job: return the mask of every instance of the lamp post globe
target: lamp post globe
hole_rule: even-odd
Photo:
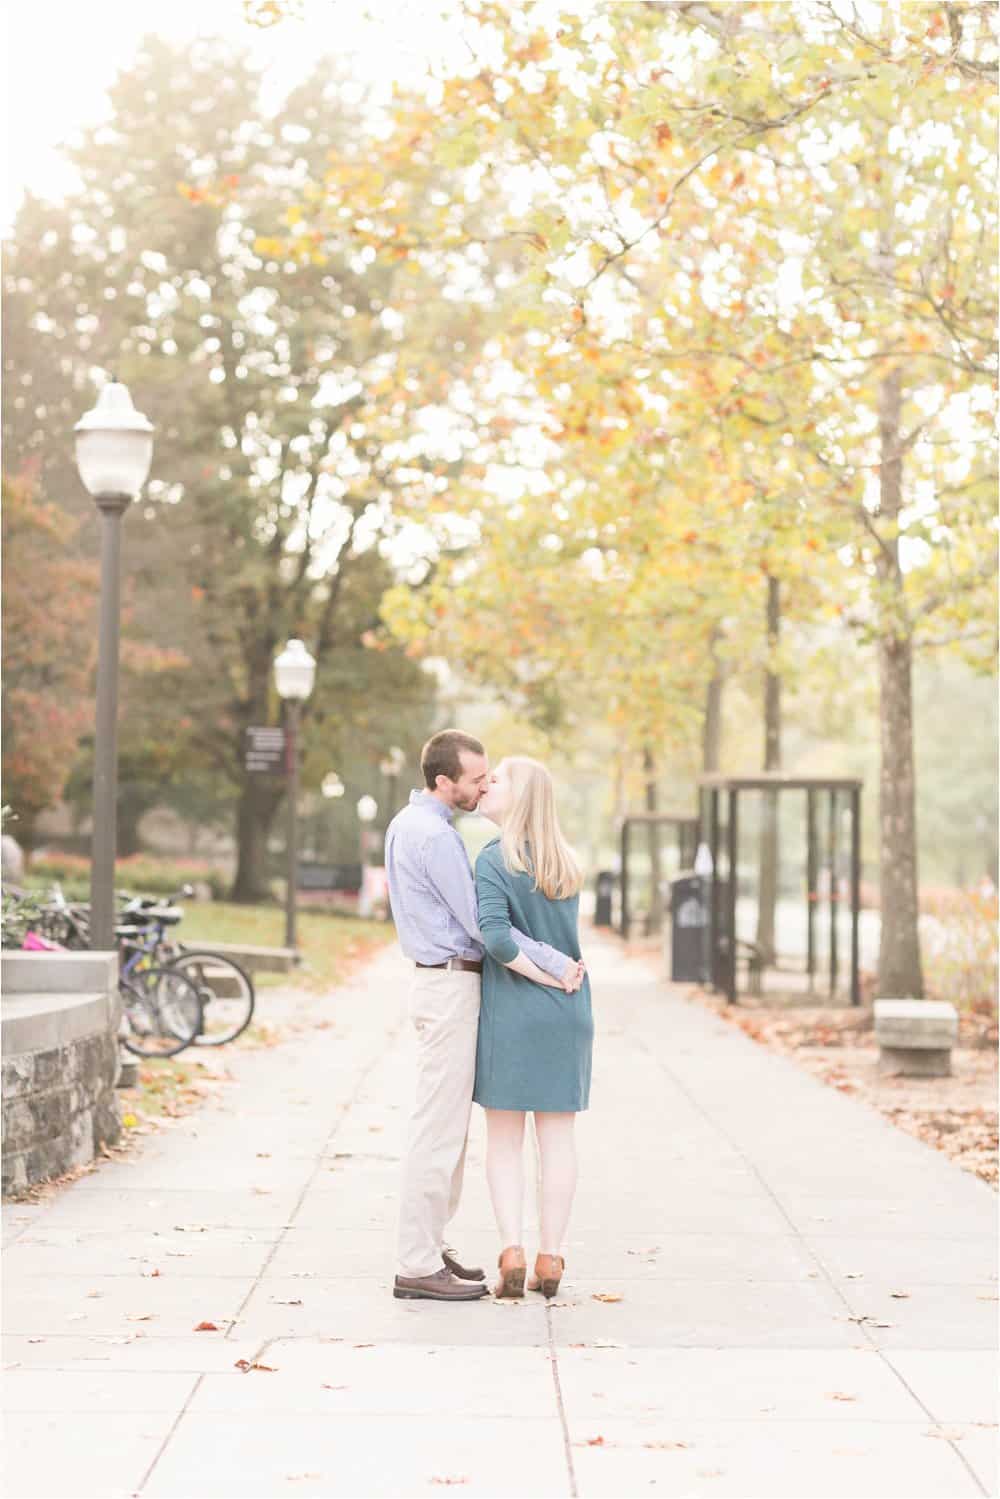
[[[100,612],[94,758],[92,860],[91,865],[91,946],[96,950],[114,950],[115,915],[114,886],[117,837],[117,727],[120,620],[121,518],[144,484],[152,461],[154,427],[135,407],[127,387],[113,378],[101,390],[95,405],[75,426],[75,457],[81,481],[97,505],[100,518]]]
[[[301,639],[291,638],[274,662],[275,683],[278,694],[287,703],[286,740],[286,764],[288,777],[287,840],[288,866],[286,885],[285,947],[296,949],[296,889],[298,873],[298,821],[297,816],[299,761],[298,750],[298,730],[301,705],[311,694],[315,678],[316,662]]]
[[[83,416],[75,427],[75,453],[78,470],[85,488],[98,503],[105,497],[120,497],[127,503],[140,491],[147,478],[152,460],[154,428],[147,418],[135,408],[128,387],[115,379],[104,386],[94,407]]]
[[[275,680],[278,693],[285,701],[302,702],[310,696],[315,679],[316,661],[300,638],[291,638],[274,662]]]

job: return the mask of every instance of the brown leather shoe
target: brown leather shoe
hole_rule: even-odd
[[[457,1278],[468,1281],[485,1280],[485,1271],[481,1268],[475,1268],[463,1267],[446,1246],[442,1251],[442,1256],[445,1267]]]
[[[565,1265],[564,1256],[540,1253],[536,1256],[534,1277],[528,1282],[528,1290],[539,1292],[547,1299],[551,1299],[557,1294]]]
[[[508,1246],[501,1253],[498,1259],[498,1266],[500,1270],[500,1278],[495,1287],[496,1298],[523,1298],[526,1269],[525,1253],[522,1246]]]
[[[468,1301],[478,1299],[488,1294],[488,1288],[484,1282],[469,1283],[455,1278],[446,1267],[425,1277],[403,1277],[396,1274],[392,1296],[398,1299],[428,1299],[442,1301]]]

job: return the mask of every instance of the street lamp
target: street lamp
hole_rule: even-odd
[[[117,829],[117,721],[120,621],[121,517],[148,477],[153,451],[153,425],[135,409],[127,386],[113,379],[102,388],[95,406],[76,423],[75,453],[80,479],[99,509],[101,538],[99,640],[94,758],[91,887],[91,945],[94,950],[114,950],[115,903],[114,894]]]
[[[287,706],[286,735],[286,766],[288,778],[288,806],[287,843],[288,869],[286,895],[285,947],[295,950],[296,945],[296,894],[298,851],[297,801],[298,797],[298,730],[301,705],[311,694],[317,664],[301,639],[290,639],[274,663],[276,689]]]
[[[365,794],[357,801],[357,815],[362,825],[360,832],[360,846],[362,882],[359,894],[359,915],[365,917],[370,914],[370,900],[369,887],[365,877],[368,864],[368,855],[371,836],[370,826],[378,815],[378,804],[371,795]]]
[[[396,809],[397,789],[397,784],[399,776],[406,764],[406,753],[398,746],[392,746],[380,763],[380,771],[387,783],[387,800],[388,804],[386,814],[387,820],[391,818]]]

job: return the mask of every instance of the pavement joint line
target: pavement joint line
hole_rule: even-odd
[[[555,1341],[551,1307],[546,1305],[544,1309],[545,1313],[550,1365],[553,1379],[558,1414],[563,1436],[564,1453],[568,1472],[571,1499],[578,1499],[579,1493],[572,1452],[572,1447],[562,1392]]]
[[[351,1094],[338,1108],[334,1119],[317,1156],[314,1168],[299,1193],[287,1222],[281,1228],[280,1236],[271,1243],[268,1254],[249,1287],[221,1341],[227,1341],[249,1301],[262,1282],[264,1275],[282,1244],[285,1236],[291,1228],[308,1192],[323,1169],[323,1157],[352,1109],[358,1101],[370,1074],[384,1057],[387,1050],[395,1042],[403,1022],[399,1020],[381,1035]],[[204,1378],[204,1373],[200,1373],[134,1492],[135,1496],[141,1496],[191,1404]],[[264,1340],[262,1351],[278,1338]],[[255,1354],[252,1362],[258,1360],[260,1354]]]
[[[714,1131],[723,1138],[745,1163],[790,1227],[792,1236],[799,1241],[799,1246],[819,1270],[828,1286],[850,1314],[855,1309],[842,1289],[833,1278],[825,1263],[807,1241],[781,1200],[751,1156],[747,1154],[740,1141],[728,1132],[670,1068],[665,1060],[641,1039],[641,1031],[634,1028],[625,1031],[627,1039],[648,1056]],[[912,1388],[887,1356],[888,1351],[877,1344],[863,1323],[858,1323],[858,1329],[871,1349],[921,1409],[925,1411],[928,1420],[933,1426],[946,1429],[946,1425],[933,1415],[926,1403]],[[955,1440],[946,1437],[947,1444],[959,1459],[982,1495],[989,1499],[989,1492]],[[776,1059],[794,1065],[786,1057]],[[740,1039],[733,1033],[734,1042]]]

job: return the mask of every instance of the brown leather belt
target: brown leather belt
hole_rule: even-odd
[[[447,969],[482,973],[482,962],[458,957],[453,957],[445,962],[434,964],[415,963],[416,968],[435,969]]]

